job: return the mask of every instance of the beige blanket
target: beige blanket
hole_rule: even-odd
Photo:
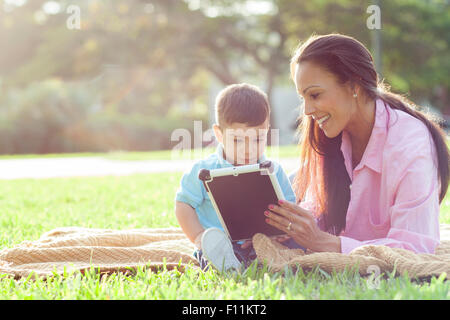
[[[107,273],[120,271],[125,273],[140,266],[155,269],[165,266],[169,269],[177,268],[183,270],[189,262],[198,267],[197,261],[193,256],[194,246],[185,236],[180,228],[165,228],[122,230],[97,229],[74,227],[64,227],[55,229],[43,234],[39,240],[23,242],[14,248],[0,251],[0,273],[5,273],[13,275],[17,278],[28,276],[31,272],[44,277],[57,273],[70,272],[76,270],[84,271],[93,267],[103,273]]]
[[[317,266],[326,272],[341,271],[353,267],[357,268],[361,275],[388,273],[395,271],[395,275],[402,275],[406,273],[412,278],[429,278],[432,276],[439,276],[444,273],[446,274],[446,280],[450,280],[450,225],[441,225],[441,243],[436,249],[434,254],[417,254],[409,250],[378,245],[367,245],[356,248],[348,254],[325,252],[304,254],[303,250],[298,249],[294,250],[284,247],[262,234],[258,234],[253,237],[254,246],[259,261],[266,261],[271,269],[278,272],[287,266],[292,267],[300,267],[303,269],[310,270]]]
[[[128,272],[140,266],[155,269],[165,266],[169,269],[177,268],[182,271],[189,265],[197,269],[199,265],[192,255],[195,248],[179,228],[118,230],[66,227],[52,230],[46,233],[37,241],[25,241],[16,247],[0,251],[0,273],[6,273],[18,278],[27,276],[32,272],[37,275],[46,277],[55,273],[60,274],[77,270],[82,272],[93,267],[105,273],[121,271]],[[450,279],[450,225],[441,225],[441,243],[434,254],[416,254],[407,250],[382,246],[364,246],[353,250],[350,254],[330,253],[316,253],[304,254],[302,250],[290,250],[261,234],[254,235],[253,241],[259,262],[266,261],[272,271],[279,271],[286,267],[300,267],[306,269],[311,269],[317,266],[326,271],[339,271],[355,266],[363,276],[374,272],[386,273],[395,270],[398,275],[407,271],[409,276],[421,278],[440,275],[445,271],[447,279]]]

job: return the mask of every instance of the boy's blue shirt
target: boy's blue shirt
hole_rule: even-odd
[[[208,158],[195,162],[191,169],[184,173],[180,186],[176,194],[175,200],[186,203],[195,209],[200,223],[205,229],[215,227],[224,230],[203,184],[198,177],[198,172],[202,169],[210,169],[208,170],[230,167],[234,166],[223,158],[223,146],[219,143],[215,153],[211,154]],[[291,202],[295,202],[295,196],[288,178],[279,164],[273,161],[274,170],[282,191],[286,200]],[[258,161],[258,163],[267,160],[263,154]]]

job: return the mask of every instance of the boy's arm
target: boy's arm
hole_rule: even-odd
[[[180,201],[176,201],[175,207],[175,211],[178,222],[183,231],[192,243],[193,242],[200,250],[201,246],[200,239],[201,241],[201,235],[205,229],[203,227],[200,223],[197,215],[194,209],[189,205],[185,203]]]
[[[203,226],[201,225],[195,209],[203,203],[204,199],[204,195],[202,189],[202,182],[198,177],[198,171],[203,167],[203,163],[200,161],[193,165],[191,169],[183,175],[180,184],[180,186],[175,197],[175,213],[180,226],[185,234],[189,239],[192,242],[200,249],[201,249],[200,243],[201,235],[204,230]]]

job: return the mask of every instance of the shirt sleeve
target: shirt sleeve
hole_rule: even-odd
[[[179,201],[185,203],[189,205],[195,209],[203,202],[204,198],[202,187],[203,188],[202,182],[198,177],[198,173],[201,168],[201,164],[198,163],[193,165],[191,169],[183,174],[179,188],[176,194],[175,201]]]
[[[409,151],[415,156],[408,162],[403,152],[403,161],[392,162],[389,174],[389,185],[394,195],[394,200],[389,210],[390,228],[385,238],[364,241],[360,241],[341,235],[341,253],[348,253],[357,247],[364,245],[385,245],[390,247],[403,248],[418,253],[433,253],[440,241],[439,228],[439,199],[440,185],[437,173],[437,166],[433,159],[433,146],[425,139],[416,139],[414,150]]]

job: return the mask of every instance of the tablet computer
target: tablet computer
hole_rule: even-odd
[[[268,204],[277,204],[279,199],[285,199],[275,174],[273,172],[273,165],[269,160],[262,163],[210,170],[205,169],[199,170],[199,179],[203,181],[204,185],[224,229],[232,241],[251,239],[255,233],[262,233],[268,236],[282,235],[284,232],[266,223],[265,218],[264,211],[268,210]]]

